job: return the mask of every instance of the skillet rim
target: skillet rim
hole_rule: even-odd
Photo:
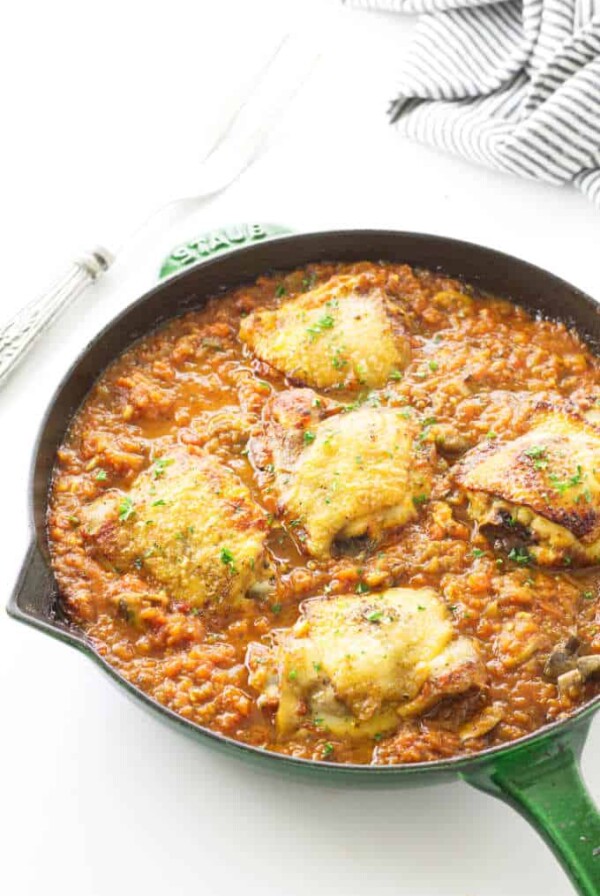
[[[205,737],[230,753],[266,761],[274,760],[283,767],[352,775],[360,772],[371,777],[401,773],[409,775],[426,772],[457,772],[474,767],[498,756],[527,747],[534,742],[557,736],[576,727],[600,708],[600,693],[566,717],[547,724],[520,738],[468,755],[459,755],[437,760],[391,765],[340,763],[317,759],[303,759],[244,743],[187,719],[162,704],[130,682],[112,667],[97,651],[90,640],[71,623],[62,623],[56,618],[41,619],[25,612],[17,603],[19,588],[26,576],[34,551],[38,551],[45,569],[51,576],[57,598],[60,592],[48,556],[46,526],[42,544],[36,514],[36,474],[47,426],[59,400],[88,354],[130,314],[169,287],[191,277],[199,269],[224,264],[232,256],[251,255],[264,245],[286,245],[305,240],[352,238],[356,239],[385,238],[437,244],[456,250],[488,253],[491,258],[521,268],[523,273],[550,281],[558,288],[566,289],[591,310],[600,316],[600,303],[565,279],[539,266],[511,254],[480,244],[431,233],[372,228],[346,228],[331,230],[309,231],[273,237],[195,263],[161,281],[130,303],[107,322],[81,350],[69,366],[51,395],[37,432],[30,463],[28,481],[28,518],[32,538],[14,591],[7,607],[9,615],[43,630],[48,634],[70,644],[89,656],[118,684],[130,695],[158,713],[189,735]],[[131,341],[131,345],[168,321],[193,309],[189,308],[157,320]],[[122,348],[98,372],[86,392],[86,396],[105,369],[127,348]],[[594,343],[593,350],[600,349],[600,338],[577,330],[583,338]],[[46,481],[43,518],[47,516],[51,479]],[[68,415],[63,433],[63,438],[80,406]],[[525,303],[504,294],[513,303],[528,308]],[[558,314],[556,319],[570,326],[574,324]],[[443,266],[432,265],[430,269],[443,271]],[[370,254],[366,246],[365,259]]]

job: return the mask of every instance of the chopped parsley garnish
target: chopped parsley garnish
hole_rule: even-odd
[[[370,622],[377,622],[381,620],[383,616],[383,612],[379,610],[373,611],[366,616],[366,619]]]
[[[434,360],[430,360],[428,363],[429,369],[433,372],[437,371],[439,367],[439,363]]]
[[[323,752],[325,756],[330,756],[334,751],[334,747],[332,743],[330,742],[326,742],[323,748]]]
[[[154,501],[153,501],[151,505],[152,507],[159,506],[163,506],[167,503],[162,499],[158,499]]]
[[[589,590],[582,592],[582,596],[584,600],[589,601],[594,600],[594,593]]]
[[[370,590],[369,586],[365,583],[361,581],[359,581],[356,586],[355,591],[359,594],[368,593]]]
[[[425,611],[426,609],[426,607],[422,605],[418,605],[417,608],[418,611]]]
[[[306,430],[303,435],[303,440],[305,444],[310,444],[315,440],[316,436],[313,432]]]
[[[547,448],[540,446],[533,446],[523,452],[529,457],[535,459],[545,457]]]
[[[429,499],[427,494],[422,493],[417,495],[413,496],[412,500],[415,507],[419,507],[427,503]]]
[[[291,682],[297,679],[297,675],[298,675],[297,671],[293,668],[288,674],[288,678]]]
[[[535,445],[525,451],[525,455],[534,461],[533,467],[538,471],[545,469],[548,465],[548,460],[546,454],[547,449],[543,446]]]
[[[355,371],[358,381],[362,385],[366,385],[366,369],[362,363],[357,363],[355,366]]]
[[[280,613],[282,609],[282,604],[280,603],[276,603],[271,605],[271,611],[276,615]]]
[[[348,362],[342,357],[340,353],[340,349],[336,349],[336,353],[332,359],[332,365],[336,370],[340,370],[347,366]]]
[[[169,466],[174,463],[173,459],[167,458],[161,458],[154,461],[154,471],[153,475],[154,479],[161,478],[164,474],[165,469]]]
[[[222,548],[220,552],[220,557],[221,561],[224,565],[228,566],[232,573],[236,573],[235,560],[233,555],[230,550],[226,548]]]
[[[573,475],[562,481],[557,474],[550,473],[548,477],[553,484],[553,486],[561,495],[570,488],[580,484],[582,480],[583,474],[581,465],[577,465],[577,472]]]
[[[482,550],[478,548],[474,548],[471,552],[472,556],[476,558],[480,558],[480,557],[484,556],[485,552]]]
[[[389,378],[393,380],[398,381],[402,380],[403,376],[402,372],[396,369],[395,369],[390,372]]]
[[[486,436],[487,440],[494,440],[497,438],[497,434],[494,430],[489,430]]]
[[[527,565],[532,562],[532,558],[528,550],[523,547],[513,547],[508,555],[508,558],[519,565]]]
[[[279,284],[276,289],[275,293],[276,297],[281,297],[285,295],[286,295],[286,289],[284,285],[283,284]]]
[[[106,481],[107,477],[107,472],[103,469],[99,468],[96,472],[95,476],[95,480],[100,482],[105,481]]]
[[[129,520],[131,516],[135,514],[135,509],[134,504],[132,500],[129,496],[124,496],[119,506],[119,520],[122,522]]]
[[[434,417],[428,417],[423,420],[421,424],[421,431],[418,437],[418,441],[422,442],[427,436],[431,427],[437,423],[437,419]]]
[[[315,672],[320,672],[322,667],[320,662],[313,662],[313,667]]]

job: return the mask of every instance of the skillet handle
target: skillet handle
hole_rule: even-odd
[[[580,755],[590,724],[589,716],[559,738],[550,734],[538,744],[529,745],[499,756],[476,769],[461,775],[468,783],[506,802],[518,811],[541,835],[559,860],[581,896],[600,896],[600,814],[586,787],[580,771]]]
[[[159,272],[159,280],[178,273],[213,256],[275,237],[292,234],[294,232],[285,225],[267,223],[241,223],[227,226],[206,232],[185,243],[176,246],[162,262]]]
[[[13,618],[39,629],[47,634],[84,651],[89,651],[89,646],[82,633],[59,617],[56,612],[56,587],[53,575],[48,564],[42,554],[35,538],[28,548],[17,580],[7,606],[7,613]]]

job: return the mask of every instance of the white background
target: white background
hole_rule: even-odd
[[[460,783],[419,790],[362,791],[322,789],[251,770],[175,733],[128,701],[86,658],[0,616],[0,818],[1,832],[0,891],[12,896],[194,893],[221,896],[246,892],[270,896],[389,894],[416,896],[565,896],[573,891],[545,846],[515,812]],[[241,1],[167,3],[37,1],[14,4],[4,17],[0,53],[4,94],[2,153],[3,284],[0,315],[6,317],[44,287],[75,252],[101,241],[111,245],[188,179],[192,191],[197,164],[242,85],[259,64],[294,11],[323,13],[330,3]],[[323,41],[324,57],[309,83],[272,135],[268,150],[238,185],[199,214],[178,220],[137,247],[109,277],[77,303],[0,392],[0,534],[2,603],[8,596],[28,541],[26,482],[33,437],[48,397],[72,357],[99,326],[154,281],[160,259],[176,241],[211,227],[244,220],[276,221],[306,230],[336,225],[383,226],[440,233],[485,243],[540,264],[598,295],[599,214],[576,193],[493,173],[401,140],[387,124],[384,112],[393,90],[398,60],[413,24],[396,16],[343,10],[334,4],[335,22],[325,37],[319,18],[310,24],[311,39]],[[600,725],[596,722],[584,757],[584,771],[593,793],[600,798]]]

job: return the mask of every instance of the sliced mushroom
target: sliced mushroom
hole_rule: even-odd
[[[461,433],[453,424],[444,423],[433,425],[430,431],[437,445],[441,450],[453,453],[458,453],[466,451],[473,446],[473,442],[466,436]]]
[[[585,681],[591,676],[600,672],[600,655],[594,654],[578,656],[582,643],[576,635],[571,635],[567,640],[558,644],[550,654],[544,667],[544,673],[547,678],[556,681],[559,695],[562,698],[575,699],[580,696]]]
[[[254,582],[247,591],[248,598],[263,599],[269,596],[275,589],[275,579],[264,579],[266,580]]]
[[[577,667],[577,654],[581,645],[579,638],[573,634],[564,641],[558,643],[550,653],[545,663],[543,672],[546,678],[553,681],[557,681],[559,677]]]
[[[577,658],[577,669],[582,676],[584,680],[600,672],[600,654],[592,654]]]
[[[578,668],[574,668],[569,671],[565,672],[558,677],[557,682],[558,693],[560,698],[576,699],[580,696],[584,679]]]

